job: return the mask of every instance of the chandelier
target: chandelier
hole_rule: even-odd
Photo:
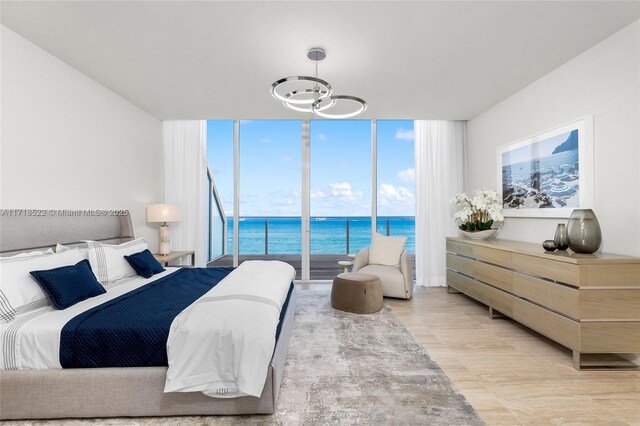
[[[323,48],[311,48],[306,55],[309,59],[315,62],[315,77],[307,76],[292,76],[279,79],[271,85],[271,93],[273,97],[280,101],[287,107],[295,111],[313,113],[318,116],[330,119],[341,119],[353,117],[367,110],[367,103],[359,97],[348,95],[334,95],[332,86],[326,81],[318,77],[318,63],[326,58],[326,54]]]

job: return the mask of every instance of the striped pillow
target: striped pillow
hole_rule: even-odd
[[[17,256],[0,259],[0,322],[5,323],[12,322],[16,315],[31,311],[51,304],[49,299],[37,283],[30,275],[30,271],[48,269],[77,264],[82,258],[78,249],[73,249],[60,253],[53,253],[37,254],[30,256]]]
[[[92,269],[98,281],[104,286],[108,285],[120,279],[137,275],[136,271],[129,265],[124,256],[140,252],[148,248],[146,241],[142,238],[117,245],[109,245],[94,241],[87,241],[88,245],[88,259]]]

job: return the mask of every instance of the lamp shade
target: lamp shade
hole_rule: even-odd
[[[147,206],[147,222],[175,222],[180,220],[180,206],[172,204],[155,204]]]

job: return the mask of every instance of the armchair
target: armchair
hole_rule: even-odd
[[[352,272],[359,272],[377,276],[381,280],[384,297],[389,297],[407,299],[411,299],[413,291],[413,273],[410,254],[405,249],[402,253],[399,266],[392,266],[369,264],[369,246],[358,252],[355,257]]]

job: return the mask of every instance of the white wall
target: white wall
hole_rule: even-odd
[[[468,123],[468,172],[467,191],[482,187],[495,188],[497,183],[496,148],[587,115],[594,116],[595,212],[599,219],[603,234],[603,251],[640,257],[640,20],[632,24],[482,114]],[[535,242],[553,238],[556,225],[565,219],[507,218],[498,238]]]
[[[157,247],[157,228],[146,225],[145,209],[147,204],[164,201],[162,131],[161,122],[15,33],[3,26],[1,30],[1,186],[0,202],[3,208],[130,209],[136,235],[146,237],[152,250]]]

